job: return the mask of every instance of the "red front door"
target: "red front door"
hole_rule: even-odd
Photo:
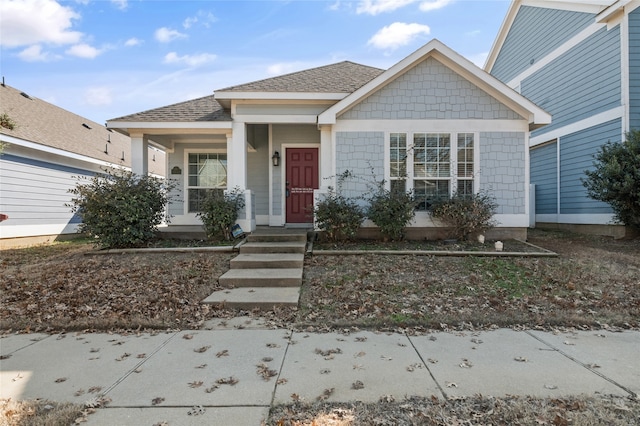
[[[318,148],[286,148],[286,223],[313,223],[313,190],[319,188],[318,165]]]

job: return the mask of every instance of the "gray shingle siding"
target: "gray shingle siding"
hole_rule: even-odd
[[[587,213],[594,214],[605,214],[613,212],[607,204],[592,199],[587,196],[586,191],[580,179],[584,177],[584,170],[593,168],[593,155],[597,153],[600,146],[609,141],[616,142],[621,140],[622,129],[620,119],[616,119],[560,138],[560,214],[569,214]]]
[[[385,159],[384,144],[385,132],[336,132],[336,173],[339,175],[349,170],[355,178],[345,180],[340,189],[342,195],[349,197],[360,197],[370,190],[375,181],[384,180],[384,163]]]
[[[365,119],[370,120],[382,119],[386,120],[405,119],[419,120],[426,119],[521,119],[520,116],[486,93],[433,58],[428,58],[355,106],[341,115],[338,119],[351,120]]]
[[[618,26],[609,30],[603,28],[521,83],[522,94],[553,115],[553,123],[532,133],[534,137],[621,105],[621,75],[620,28]]]
[[[494,76],[503,81],[508,82],[531,66],[531,61],[536,62],[594,22],[595,15],[585,13],[527,6],[523,6],[519,10],[491,71]]]
[[[535,194],[536,214],[557,214],[558,195],[557,150],[557,142],[546,144],[542,146],[531,149],[530,154],[531,180],[531,184],[535,184]]]
[[[247,155],[247,186],[251,190],[254,197],[254,213],[257,215],[269,215],[269,180],[264,178],[268,175],[271,154],[268,148],[268,125],[253,125],[248,126],[247,133],[248,142],[255,148],[256,152],[249,152]]]
[[[520,132],[489,132],[480,134],[480,188],[488,191],[495,196],[498,204],[497,214],[525,214],[525,208],[525,157],[525,134]]]

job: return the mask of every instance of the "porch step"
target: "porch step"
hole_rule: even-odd
[[[216,291],[209,296],[202,302],[208,304],[222,304],[227,307],[232,308],[251,310],[256,308],[264,310],[272,309],[276,306],[297,306],[299,297],[300,287],[245,287],[218,291]]]
[[[238,287],[295,287],[299,288],[302,284],[302,278],[303,272],[302,268],[280,269],[230,269],[219,278],[219,284],[227,288]]]
[[[305,253],[306,245],[306,241],[294,241],[292,242],[247,242],[240,247],[240,254],[261,253]]]
[[[287,231],[273,232],[263,231],[250,234],[247,238],[247,243],[258,242],[307,242],[307,234],[306,230],[297,232],[291,231]]]
[[[230,261],[230,269],[271,269],[278,268],[282,269],[299,268],[303,268],[304,258],[304,254],[300,253],[251,253],[247,254],[240,254]]]

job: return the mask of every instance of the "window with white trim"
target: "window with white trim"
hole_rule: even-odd
[[[195,213],[201,211],[201,206],[208,193],[212,191],[225,191],[227,184],[227,158],[226,154],[214,153],[189,153],[188,158],[187,197],[188,213]]]
[[[396,190],[403,191],[412,190],[418,204],[416,210],[427,211],[436,199],[447,198],[454,193],[469,195],[475,193],[474,180],[476,168],[475,161],[475,133],[431,133],[425,132],[403,133],[398,132],[389,134],[389,172],[390,190]],[[411,146],[406,142],[411,141]]]

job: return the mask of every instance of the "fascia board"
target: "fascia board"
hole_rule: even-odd
[[[603,11],[596,17],[596,22],[601,23],[605,23],[612,19],[614,19],[620,14],[624,13],[625,8],[632,0],[619,0]]]
[[[214,95],[219,102],[227,100],[319,100],[338,101],[343,99],[350,94],[347,93],[328,93],[306,92],[240,92],[228,91],[230,92],[217,91]]]
[[[10,136],[4,134],[0,134],[0,141],[8,143],[9,145],[13,145],[35,150],[41,152],[51,154],[62,157],[107,167],[119,166],[116,164],[80,154],[78,154],[52,147]]]
[[[438,40],[435,39],[401,61],[342,101],[337,103],[318,116],[318,124],[335,124],[337,116],[341,113],[412,67],[417,63],[431,57],[439,61],[489,94],[516,111],[532,123],[541,124],[549,124],[551,120],[551,115],[489,74],[485,72]]]
[[[385,85],[404,72],[409,69],[416,63],[427,58],[430,52],[438,46],[444,46],[440,41],[434,39],[393,66],[360,88],[319,115],[318,116],[318,125],[329,124],[335,124],[338,115],[350,107],[356,104],[369,95]]]
[[[490,73],[500,52],[521,6],[525,6],[554,9],[597,14],[601,13],[603,9],[612,4],[613,0],[606,0],[586,2],[558,1],[542,0],[513,0],[509,8],[486,60],[483,69]],[[620,0],[624,2],[629,0]]]
[[[107,121],[107,128],[112,129],[232,129],[232,121],[222,121],[182,122],[138,122],[116,121]]]
[[[526,98],[515,91],[493,76],[477,67],[465,58],[452,50],[448,49],[447,55],[439,52],[432,55],[432,56],[475,85],[524,117],[529,119],[529,122],[538,125],[551,124],[551,115]]]
[[[522,3],[521,0],[513,0],[509,7],[509,8],[491,48],[483,69],[490,72],[504,43],[517,14]]]

